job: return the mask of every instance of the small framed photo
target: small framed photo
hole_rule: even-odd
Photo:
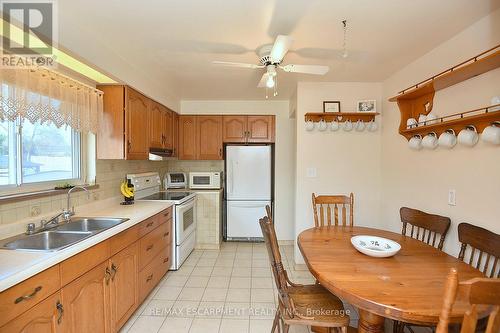
[[[357,102],[357,111],[360,112],[376,112],[376,100],[362,100]]]
[[[323,104],[323,112],[341,112],[340,101],[324,101]]]

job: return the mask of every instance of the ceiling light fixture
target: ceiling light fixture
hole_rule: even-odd
[[[273,88],[275,86],[275,82],[273,78],[273,76],[269,75],[267,80],[266,83],[266,87],[269,88]]]

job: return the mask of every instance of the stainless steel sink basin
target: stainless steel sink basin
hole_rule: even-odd
[[[69,222],[48,227],[35,229],[35,233],[29,235],[25,234],[18,235],[4,240],[0,240],[0,249],[43,251],[54,251],[59,250],[79,242],[91,236],[124,222],[129,218],[88,217],[75,217]]]
[[[72,232],[45,231],[30,235],[29,235],[16,239],[4,243],[2,247],[9,249],[22,249],[27,250],[50,251],[58,250],[76,243],[92,235],[92,232],[80,232],[76,233]]]
[[[80,217],[78,218],[72,218],[71,222],[60,225],[54,228],[54,230],[61,231],[69,231],[88,232],[92,232],[101,231],[112,227],[128,220],[124,218],[88,218]]]

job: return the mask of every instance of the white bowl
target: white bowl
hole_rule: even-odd
[[[360,252],[369,256],[376,257],[389,257],[393,256],[400,251],[401,247],[398,243],[392,240],[380,237],[365,235],[359,235],[351,238],[351,242],[354,247]]]

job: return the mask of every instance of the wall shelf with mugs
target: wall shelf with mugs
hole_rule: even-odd
[[[366,129],[369,131],[376,131],[378,127],[377,123],[375,121],[375,117],[381,113],[376,112],[320,112],[316,113],[305,113],[306,130],[311,131],[316,127],[319,131],[323,131],[329,128],[332,132],[342,128],[346,131],[356,130],[359,131],[363,131]]]
[[[418,149],[422,147],[434,149],[439,144],[451,149],[456,141],[451,138],[458,134],[458,141],[466,145],[472,146],[477,142],[478,134],[486,130],[487,134],[482,136],[484,140],[495,144],[499,139],[494,139],[500,129],[500,117],[498,97],[494,97],[490,106],[442,117],[438,117],[432,110],[435,92],[500,67],[500,45],[496,46],[458,64],[414,85],[399,92],[397,96],[390,98],[390,102],[397,102],[401,115],[401,120],[399,128],[399,133],[409,140],[411,148]],[[449,139],[439,141],[441,137]],[[463,139],[471,137],[469,141]]]

